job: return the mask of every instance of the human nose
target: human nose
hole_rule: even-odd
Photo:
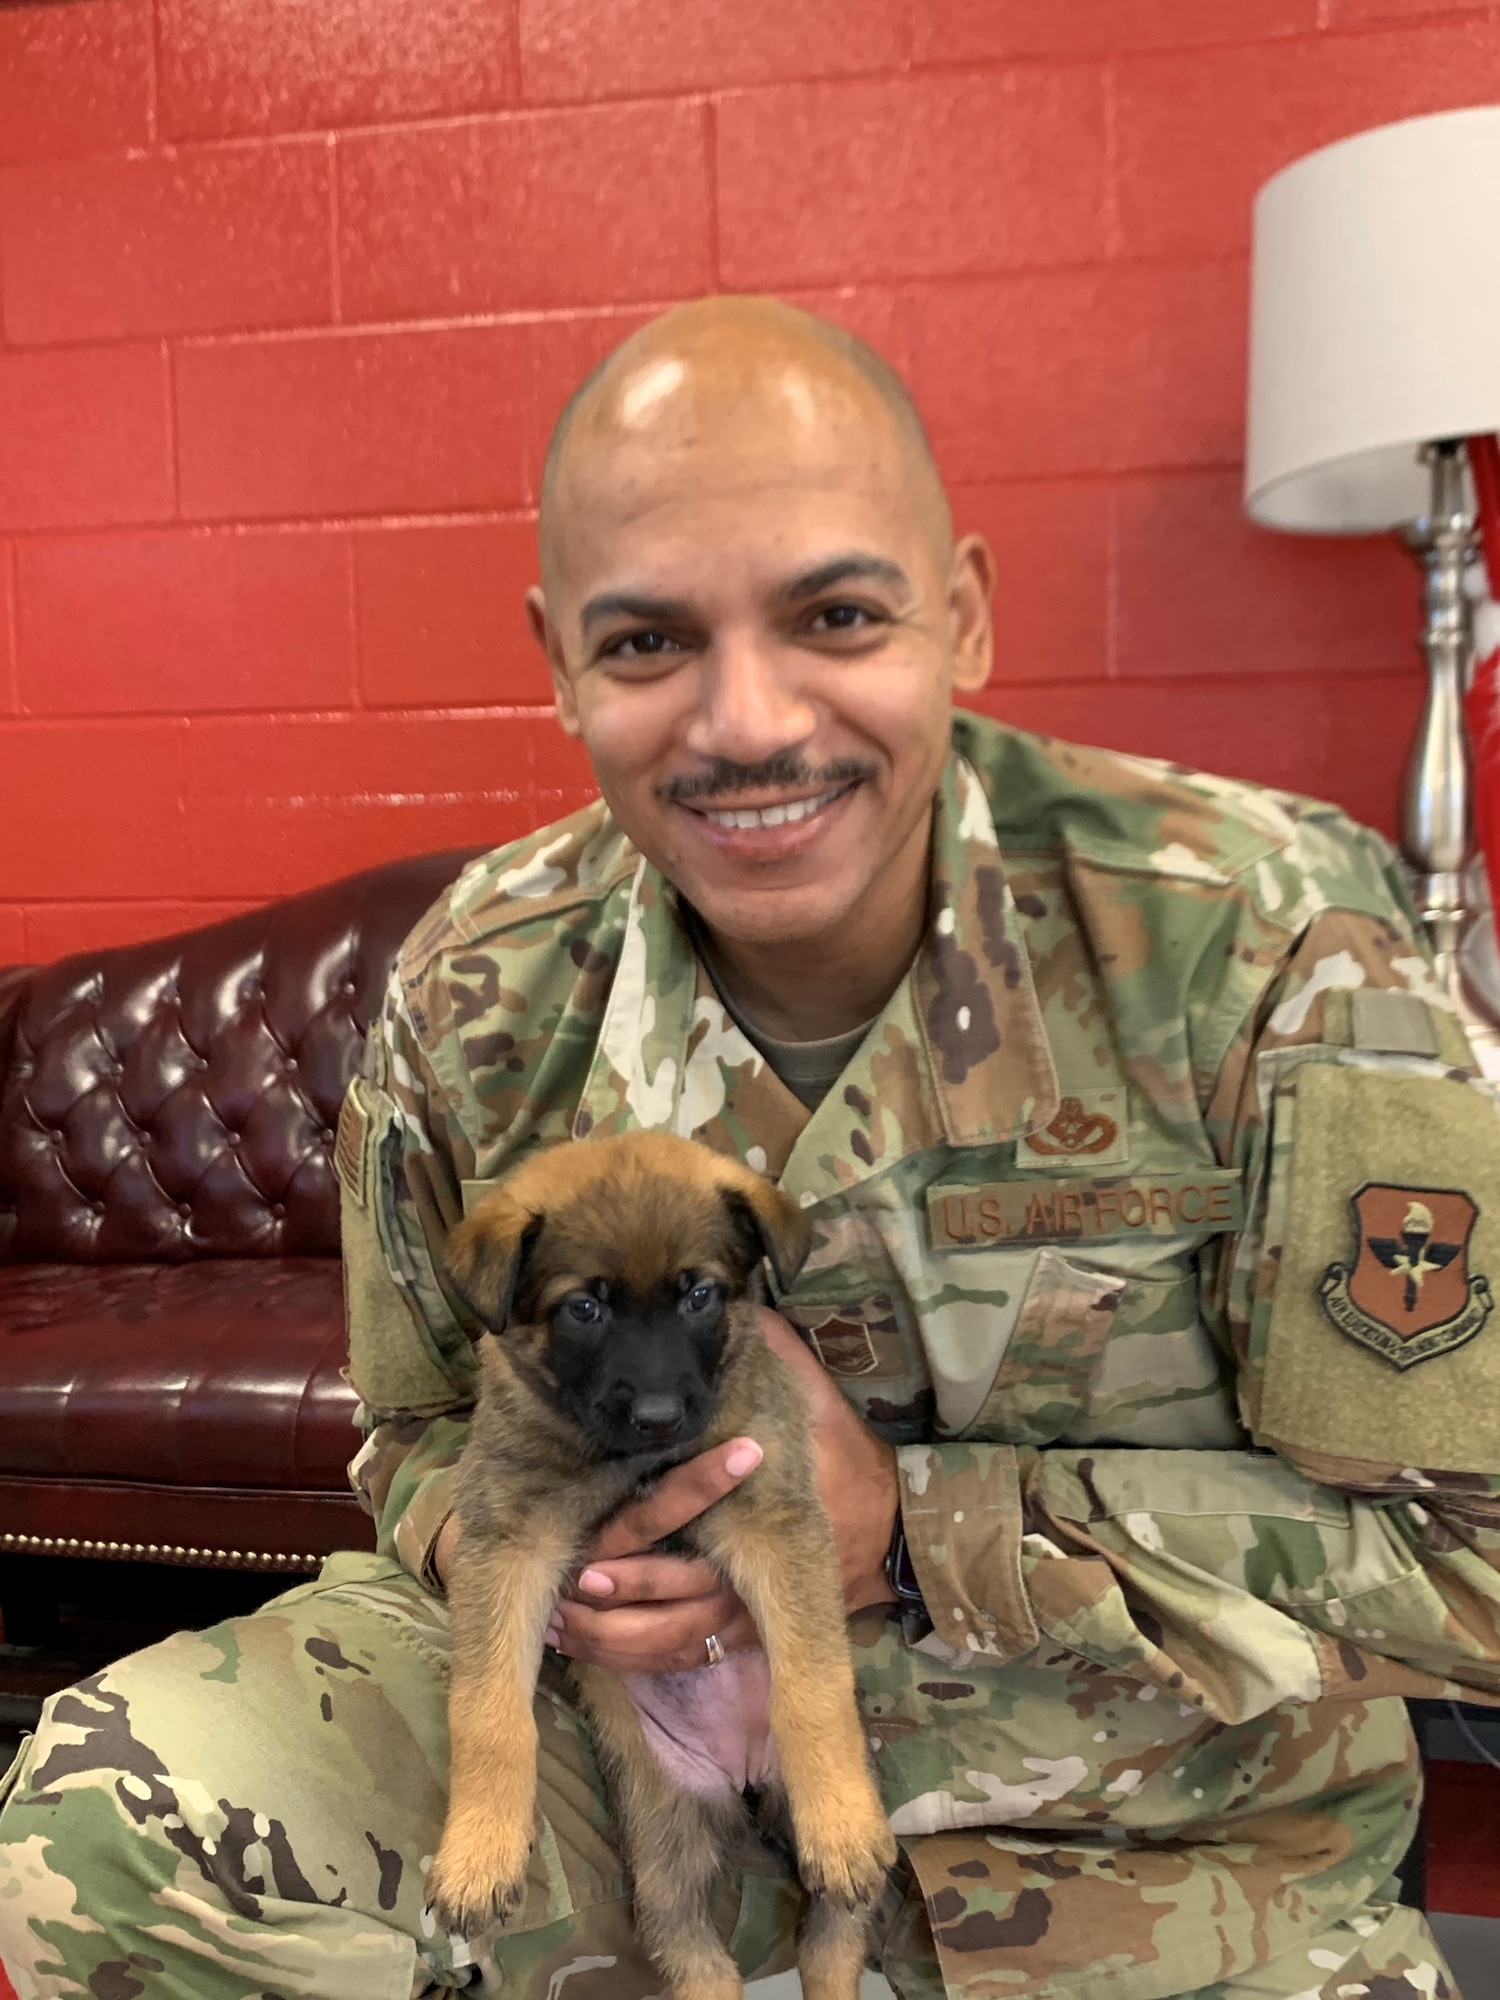
[[[699,699],[687,735],[688,748],[706,758],[750,764],[794,748],[810,739],[817,727],[817,714],[786,666],[758,638],[748,635],[729,637],[715,647],[699,677]]]

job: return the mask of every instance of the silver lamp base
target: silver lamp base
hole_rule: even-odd
[[[1471,856],[1470,771],[1462,704],[1472,666],[1472,623],[1464,579],[1475,545],[1475,519],[1468,499],[1463,441],[1442,439],[1423,448],[1432,475],[1429,514],[1408,528],[1406,538],[1424,570],[1425,622],[1422,645],[1428,669],[1428,691],[1406,775],[1401,848],[1442,987],[1458,1006],[1463,1004],[1460,956],[1475,917],[1465,876]],[[1500,1022],[1499,989],[1493,1018]]]

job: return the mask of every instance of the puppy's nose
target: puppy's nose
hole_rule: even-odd
[[[680,1396],[662,1393],[642,1395],[635,1401],[631,1414],[631,1425],[651,1442],[667,1442],[680,1430],[686,1414],[684,1402]]]

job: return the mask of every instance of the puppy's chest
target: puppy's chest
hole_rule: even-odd
[[[731,1654],[718,1666],[688,1673],[660,1675],[621,1675],[621,1681],[638,1715],[651,1752],[674,1784],[702,1798],[726,1797],[767,1785],[777,1774],[777,1756],[770,1728],[770,1681],[766,1654],[755,1649]]]

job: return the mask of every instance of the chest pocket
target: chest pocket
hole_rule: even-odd
[[[871,1428],[895,1445],[944,1439],[1029,1445],[1094,1441],[1220,1449],[1243,1441],[1218,1354],[1199,1319],[1197,1256],[1204,1238],[1153,1236],[1080,1248],[1049,1243],[936,1251],[927,1240],[920,1193],[900,1185],[864,1187],[860,1206],[819,1212],[814,1250],[793,1288],[777,1304]]]
[[[1031,1275],[996,1369],[973,1417],[943,1434],[981,1442],[1044,1445],[1067,1435],[1087,1398],[1129,1281],[1118,1273],[1085,1269],[1049,1245],[1037,1249]],[[963,1415],[950,1397],[949,1419]]]
[[[905,1329],[896,1296],[890,1289],[848,1290],[835,1301],[816,1302],[797,1296],[778,1301],[778,1309],[797,1330],[859,1415],[887,1442],[896,1445],[925,1442],[932,1436],[934,1400],[921,1349]]]
[[[1008,1338],[997,1323],[991,1353],[998,1353],[987,1383],[972,1378],[966,1394],[945,1393],[941,1382],[945,1328],[941,1307],[927,1328],[938,1388],[939,1436],[1022,1445],[1100,1442],[1207,1449],[1243,1444],[1225,1364],[1201,1320],[1195,1242],[1157,1238],[1151,1245],[1100,1244],[1096,1259],[1067,1255],[1051,1244],[1039,1248]],[[967,1253],[965,1267],[987,1261],[984,1253]]]
[[[823,1210],[816,1219],[814,1247],[793,1288],[776,1300],[776,1309],[793,1325],[862,1418],[887,1441],[895,1445],[928,1441],[932,1436],[933,1396],[925,1358],[905,1287],[878,1231],[853,1206],[837,1211]]]
[[[1185,1269],[1162,1275],[1134,1275],[1128,1280],[1112,1323],[1110,1335],[1082,1406],[1067,1429],[1068,1443],[1108,1443],[1190,1449],[1234,1449],[1247,1443],[1237,1415],[1232,1369],[1201,1319],[1198,1275],[1189,1261]]]

